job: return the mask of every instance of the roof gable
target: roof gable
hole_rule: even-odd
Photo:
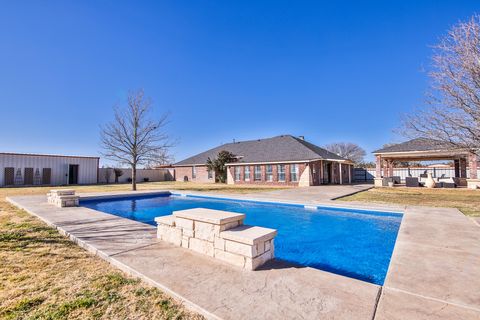
[[[223,150],[229,151],[239,157],[239,163],[275,162],[284,161],[300,161],[320,159],[347,160],[337,155],[304,140],[288,135],[282,135],[277,137],[262,139],[236,142],[222,145],[176,163],[177,166],[186,165],[196,165],[205,164],[208,158],[213,158],[217,157],[218,153]]]

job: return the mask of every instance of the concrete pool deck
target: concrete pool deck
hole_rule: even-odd
[[[415,207],[404,207],[404,215],[384,287],[314,269],[289,265],[277,260],[256,271],[244,271],[213,259],[158,241],[155,237],[156,227],[86,208],[57,208],[47,204],[44,196],[10,197],[8,200],[53,226],[83,247],[123,270],[142,279],[181,300],[191,309],[213,319],[277,319],[282,318],[321,319],[480,319],[480,228],[456,209]],[[380,210],[398,210],[399,206],[391,207],[370,205],[364,207]],[[227,195],[231,198],[254,200],[251,195]],[[106,195],[132,194],[128,192],[101,194]],[[318,202],[317,205],[331,205],[330,202]],[[277,200],[259,196],[263,200]],[[336,202],[335,206],[345,206]]]

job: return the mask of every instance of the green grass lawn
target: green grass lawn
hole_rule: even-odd
[[[106,262],[82,249],[50,227],[24,211],[18,209],[6,202],[5,196],[44,194],[52,187],[34,187],[32,188],[0,188],[0,319],[189,319],[202,319],[199,315],[186,311],[181,304],[171,298],[161,291],[123,273]],[[273,188],[241,186],[232,186],[221,184],[204,184],[169,182],[153,183],[138,184],[138,190],[168,189],[238,193],[246,193],[270,190]],[[77,186],[73,188],[80,192],[93,192],[129,190],[131,186],[124,184],[107,185]]]
[[[413,205],[439,207],[450,207],[457,208],[467,216],[480,216],[480,190],[458,189],[440,189],[417,188],[396,187],[394,188],[375,188],[349,196],[337,200],[340,201],[355,201],[391,204]]]

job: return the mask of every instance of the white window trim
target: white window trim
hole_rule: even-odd
[[[286,182],[286,172],[285,168],[286,168],[284,164],[283,166],[284,170],[283,171],[283,180],[280,180],[280,170],[279,170],[282,165],[283,164],[278,164],[277,167],[277,178],[278,182]]]
[[[235,167],[234,170],[234,181],[241,181],[241,176],[240,167]],[[238,179],[237,176],[237,169],[238,171]]]
[[[290,181],[293,182],[298,182],[299,176],[298,178],[299,172],[299,168],[298,164],[290,164]],[[295,173],[295,180],[292,179],[292,172],[293,174],[292,168],[294,167],[296,168]]]
[[[260,165],[256,165],[255,164],[254,171],[254,181],[262,181],[262,179],[261,174],[262,170]],[[257,166],[261,169],[259,171],[258,174],[259,172],[259,177],[257,180]]]
[[[249,166],[245,166],[244,169],[244,180],[246,181],[250,181],[251,177],[251,171]],[[248,178],[246,178],[246,170],[248,167]]]
[[[265,174],[266,178],[266,181],[269,182],[273,182],[274,178],[273,180],[273,165],[267,165],[265,166],[266,176]],[[267,171],[267,167],[270,166],[271,170],[270,172]]]

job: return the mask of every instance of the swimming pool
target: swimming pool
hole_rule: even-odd
[[[273,228],[278,230],[278,235],[275,239],[275,257],[303,266],[307,266],[358,279],[377,284],[382,285],[387,272],[402,217],[401,213],[322,207],[307,209],[300,205],[246,201],[195,196],[183,196],[175,194],[165,194],[146,196],[89,200],[82,200],[79,205],[156,226],[153,218],[170,214],[174,211],[200,207],[242,213],[246,214],[245,224]]]

